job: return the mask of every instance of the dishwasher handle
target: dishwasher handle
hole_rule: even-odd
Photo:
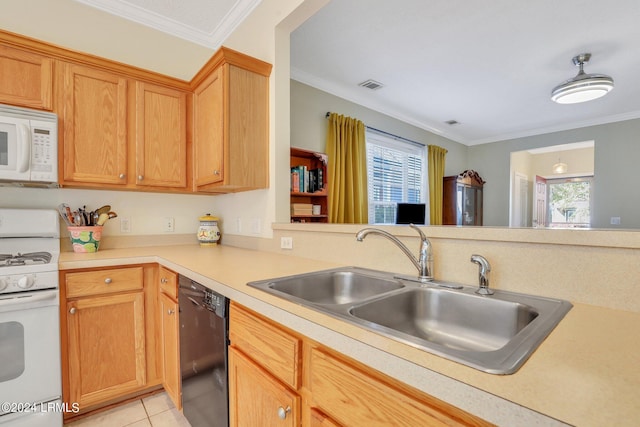
[[[189,287],[180,287],[179,290],[180,293],[189,296],[189,297],[204,298],[206,294],[203,290],[195,290]]]
[[[180,276],[179,281],[179,299],[186,299],[199,308],[203,308],[209,310],[217,316],[223,318],[227,317],[228,301],[226,297],[208,289],[202,285],[183,276]]]

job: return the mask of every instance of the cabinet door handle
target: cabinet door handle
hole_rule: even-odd
[[[167,312],[168,315],[171,315],[175,313],[175,310],[173,309],[168,309]]]
[[[110,284],[112,283],[112,279],[108,277],[109,278],[105,278],[104,283],[106,284]]]
[[[74,307],[70,308],[69,312],[70,314],[74,314],[76,313],[76,309],[77,308]]]
[[[122,179],[124,179],[126,175],[124,173],[120,173],[122,174],[119,174],[119,178]]]
[[[163,285],[164,284],[168,283],[168,279],[163,277],[163,278],[160,279],[160,281]]]
[[[278,416],[280,419],[285,420],[287,416],[287,414],[291,413],[291,407],[289,406],[286,407],[286,409],[281,406],[278,409]]]
[[[218,170],[214,170],[214,175],[220,175],[220,171]]]
[[[141,181],[145,178],[144,177],[143,175],[138,175],[138,180]]]

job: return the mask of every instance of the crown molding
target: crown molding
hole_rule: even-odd
[[[234,5],[220,21],[213,30],[208,31],[185,24],[176,20],[121,0],[74,0],[80,3],[96,8],[103,11],[177,37],[215,50],[222,46],[224,41],[257,6],[262,0],[237,0]],[[198,13],[195,9],[193,13]]]

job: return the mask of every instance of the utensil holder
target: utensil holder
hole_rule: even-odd
[[[90,253],[97,252],[98,250],[102,234],[103,226],[69,226],[67,228],[70,234],[71,243],[75,253]]]

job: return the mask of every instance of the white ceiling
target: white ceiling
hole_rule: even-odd
[[[640,23],[640,0],[618,0],[602,3],[591,0],[502,0],[480,1],[454,0],[333,0],[291,35],[291,56],[292,78],[462,143],[469,145],[640,117]],[[592,52],[592,59],[585,67],[585,72],[608,74],[615,80],[615,89],[605,97],[583,104],[560,105],[550,101],[550,92],[554,86],[576,75],[578,70],[571,62],[572,57],[583,52]],[[359,87],[358,83],[368,79],[384,83],[384,87],[375,91]],[[443,122],[454,119],[460,123],[452,126]]]
[[[640,0],[617,0],[601,3],[590,0],[480,0],[333,0],[291,34],[291,74],[294,79],[459,142],[470,145],[640,117],[640,84],[635,82],[640,74]],[[75,1],[197,44],[216,49],[262,0],[75,0]],[[570,58],[582,52],[593,53],[585,72],[608,74],[615,80],[615,89],[603,98],[582,104],[560,105],[550,101],[550,89],[578,73]],[[374,91],[357,86],[369,78],[385,84],[384,88]],[[456,119],[457,125],[445,124]]]

